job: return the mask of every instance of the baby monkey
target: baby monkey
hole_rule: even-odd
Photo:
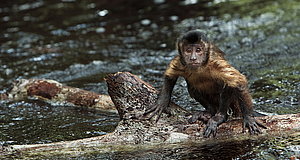
[[[206,125],[204,132],[204,137],[216,136],[217,128],[219,125],[226,121],[230,113],[236,116],[243,116],[243,128],[248,128],[251,135],[261,133],[260,127],[263,128],[267,128],[265,126],[255,120],[253,113],[252,99],[247,87],[248,83],[246,77],[242,74],[225,60],[223,52],[219,48],[209,41],[203,33],[198,30],[192,30],[179,37],[176,44],[179,54],[171,61],[164,74],[164,82],[156,104],[146,111],[144,115],[147,119],[151,119],[156,114],[158,120],[163,111],[168,112],[168,107],[170,102],[172,91],[179,76],[183,76],[187,83],[188,91],[191,97],[198,101],[206,110],[193,116],[189,121],[194,122],[198,119],[205,121]]]

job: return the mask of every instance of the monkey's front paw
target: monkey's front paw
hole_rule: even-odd
[[[159,119],[163,111],[163,107],[162,107],[158,105],[155,105],[151,106],[149,109],[148,108],[140,119],[147,120],[149,120],[152,119],[156,114],[157,116],[155,121],[157,122]]]
[[[214,138],[215,137],[217,132],[217,126],[218,126],[217,122],[212,119],[210,119],[207,124],[205,130],[203,134],[205,138],[207,138],[211,136],[212,134]]]
[[[259,128],[264,128],[264,129],[268,128],[266,127],[262,124],[255,120],[255,119],[256,118],[252,117],[249,116],[245,118],[243,124],[243,132],[245,132],[245,128],[248,128],[249,129],[249,133],[252,135],[254,134],[258,134],[262,133],[261,129]]]

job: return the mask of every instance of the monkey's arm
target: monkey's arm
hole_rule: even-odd
[[[250,134],[256,134],[261,133],[260,127],[266,129],[268,127],[266,127],[255,119],[253,115],[253,112],[252,99],[248,91],[249,90],[240,90],[239,92],[238,90],[239,103],[240,109],[242,113],[243,119],[243,133],[245,130],[245,128],[248,128]]]
[[[152,106],[152,107],[147,110],[146,111],[144,115],[144,116],[148,117],[145,119],[150,119],[154,116],[157,115],[156,121],[158,121],[163,111],[164,111],[168,112],[167,107],[169,106],[171,97],[172,91],[176,83],[177,79],[177,77],[173,78],[166,76],[165,76],[163,85],[161,90],[158,96],[158,98],[156,104]]]
[[[224,84],[224,86],[229,86],[227,87],[233,88],[233,96],[237,97],[240,109],[241,110],[244,121],[243,125],[245,130],[246,126],[249,130],[250,134],[254,134],[259,133],[261,132],[259,127],[263,128],[267,128],[265,126],[258,122],[257,122],[253,116],[253,110],[252,99],[248,90],[247,84],[248,84],[246,77],[243,75],[224,60],[223,60],[216,62],[215,68],[216,72],[213,72],[215,78],[221,80]],[[223,97],[223,102],[226,101],[226,97],[225,100]]]
[[[164,82],[161,90],[157,100],[156,104],[154,105],[150,108],[145,111],[143,118],[146,119],[151,119],[153,116],[158,115],[156,119],[156,121],[158,121],[163,111],[168,112],[167,108],[169,105],[171,97],[172,92],[180,73],[180,64],[179,57],[175,57],[171,62],[165,72],[164,77]]]

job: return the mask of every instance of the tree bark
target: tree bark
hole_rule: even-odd
[[[100,153],[120,150],[124,150],[124,145],[133,147],[137,144],[149,145],[158,147],[163,144],[163,146],[170,144],[181,142],[189,143],[190,142],[197,142],[201,143],[207,140],[212,139],[216,142],[219,141],[233,141],[249,139],[257,139],[261,137],[270,137],[283,134],[299,134],[300,126],[300,114],[279,115],[273,116],[257,117],[258,120],[267,126],[267,129],[264,129],[262,134],[250,136],[248,133],[242,133],[242,119],[231,119],[218,127],[218,132],[215,138],[203,138],[202,133],[205,125],[201,122],[190,124],[186,121],[190,116],[186,110],[173,103],[170,105],[172,116],[163,114],[157,123],[152,120],[141,120],[139,119],[146,109],[155,103],[157,92],[153,87],[136,76],[127,72],[119,72],[119,73],[107,75],[106,79],[109,94],[119,114],[121,119],[115,130],[107,135],[83,139],[72,141],[68,141],[46,144],[20,145],[4,146],[0,150],[1,154],[6,156],[10,155],[43,156],[84,154],[96,151]],[[22,94],[16,93],[13,88],[10,93],[6,94],[7,99],[19,99],[19,97],[36,96],[44,97],[42,99],[67,102],[71,102],[75,105],[88,106],[94,106],[98,103],[100,95],[82,90],[74,89],[75,91],[69,87],[63,87],[58,83],[53,81],[31,80],[25,80],[27,85],[26,89],[21,89]],[[15,90],[23,86],[15,84]],[[69,96],[62,96],[62,93]],[[100,105],[105,105],[108,103],[104,103]]]

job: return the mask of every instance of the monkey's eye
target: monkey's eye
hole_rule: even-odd
[[[196,48],[196,52],[201,52],[201,48]]]
[[[187,53],[192,53],[192,48],[188,48],[184,51]]]

